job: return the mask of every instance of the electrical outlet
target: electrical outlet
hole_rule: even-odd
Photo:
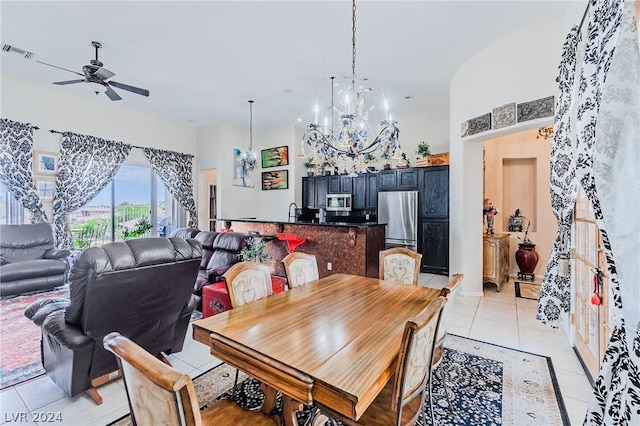
[[[332,270],[332,264],[333,263],[329,262],[327,264],[327,270]]]

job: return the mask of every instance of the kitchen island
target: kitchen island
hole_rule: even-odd
[[[314,254],[317,258],[319,277],[323,277],[335,273],[341,273],[378,278],[378,260],[379,252],[385,248],[385,224],[381,224],[369,222],[362,223],[330,222],[319,223],[315,222],[289,222],[267,221],[255,219],[233,219],[217,218],[215,222],[220,223],[230,222],[231,228],[234,232],[257,233],[268,241],[267,250],[271,258],[265,262],[270,266],[272,275],[285,276],[284,268],[281,261],[288,253],[288,246],[286,242],[274,238],[279,233],[295,234],[307,240],[297,247],[294,251]]]

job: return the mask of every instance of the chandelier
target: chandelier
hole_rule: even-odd
[[[239,165],[245,172],[254,170],[256,166],[257,162],[257,156],[255,151],[253,151],[252,142],[252,110],[253,100],[249,100],[250,112],[250,142],[248,150],[244,152],[240,155],[239,161]]]
[[[318,119],[318,107],[315,111],[315,121],[307,127],[302,139],[299,158],[306,158],[306,147],[310,147],[309,162],[319,168],[327,166],[351,173],[362,172],[366,171],[367,165],[381,157],[389,161],[401,159],[402,154],[399,139],[399,130],[389,114],[388,105],[385,99],[385,119],[381,121],[377,135],[370,140],[368,113],[375,107],[365,108],[365,93],[372,91],[366,79],[357,79],[355,70],[356,58],[356,4],[352,0],[352,72],[350,77],[346,77],[347,83],[343,99],[338,106],[334,105],[334,77],[331,77],[331,118],[330,125],[326,117],[324,126],[320,126]],[[338,117],[334,123],[334,111]]]

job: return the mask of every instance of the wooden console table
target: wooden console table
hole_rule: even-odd
[[[499,293],[502,283],[509,280],[509,233],[501,234],[483,235],[483,281],[495,284]]]

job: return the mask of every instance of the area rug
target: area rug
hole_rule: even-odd
[[[44,369],[41,362],[40,345],[40,328],[23,315],[28,304],[42,298],[62,297],[68,298],[69,294],[68,285],[48,291],[17,296],[0,300],[0,389],[8,387],[44,374]]]
[[[433,376],[433,400],[435,425],[569,425],[568,416],[559,389],[550,358],[448,334],[445,344],[443,360]],[[235,388],[230,387],[236,370],[223,364],[193,379],[201,407],[209,406],[222,397],[233,399],[245,408],[252,409],[259,407],[264,397],[257,381],[250,378],[243,379]],[[429,412],[425,418],[420,416],[415,426],[431,425],[431,417]],[[127,426],[132,424],[128,415],[111,424],[115,426]],[[298,414],[298,424],[303,426],[310,413],[306,411]],[[444,368],[446,387],[442,384],[442,372]],[[275,410],[281,410],[281,404],[279,400]]]

